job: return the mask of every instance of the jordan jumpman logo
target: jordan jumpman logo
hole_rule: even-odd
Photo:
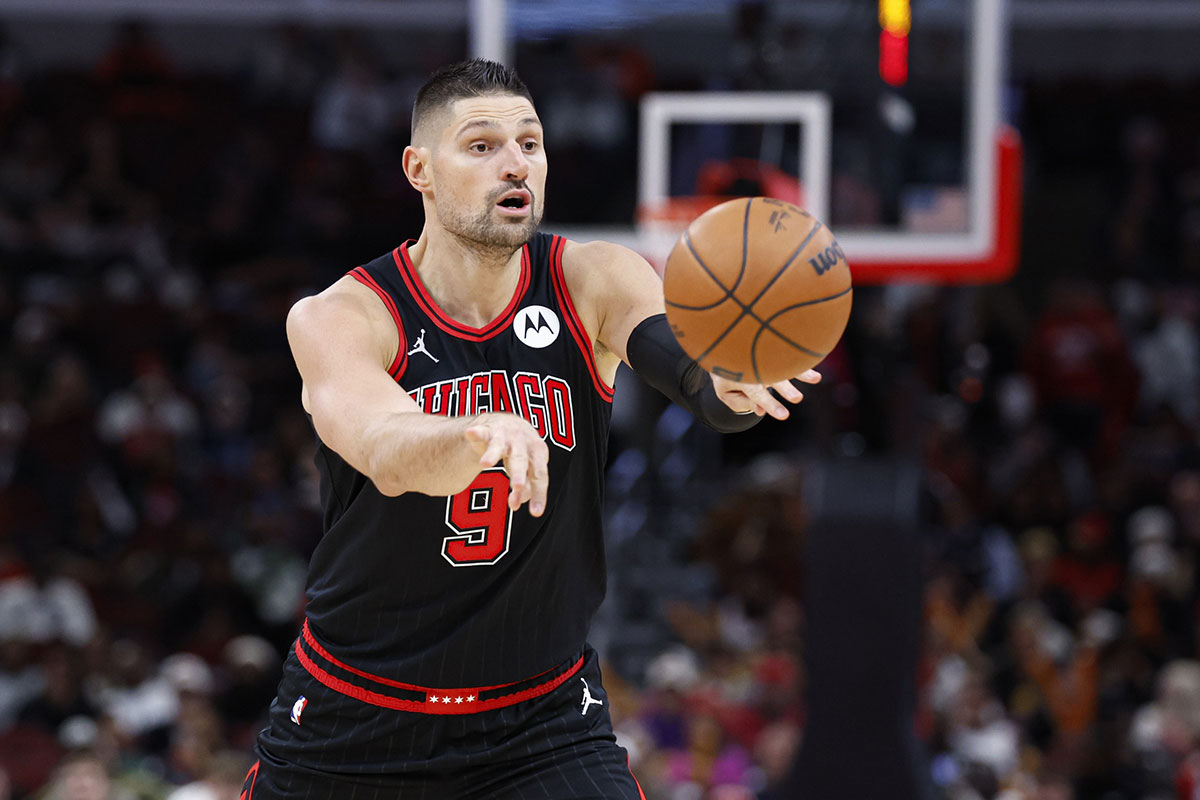
[[[424,353],[426,355],[436,363],[438,363],[439,359],[431,354],[426,348],[424,343],[425,329],[421,329],[420,334],[415,341],[414,345],[407,355],[410,356],[418,352]]]
[[[602,706],[604,702],[594,699],[591,694],[587,683],[585,679],[581,678],[581,682],[584,684],[581,715],[586,715],[590,705],[594,704]]]

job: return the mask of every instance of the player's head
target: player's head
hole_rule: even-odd
[[[527,88],[516,72],[496,62],[477,58],[445,66],[434,73],[417,92],[412,114],[412,138],[414,143],[426,134],[435,131],[445,123],[444,115],[455,100],[490,95],[511,95],[525,98],[532,105],[532,98]]]
[[[519,247],[534,234],[543,214],[546,166],[541,127],[528,90],[515,72],[495,62],[476,59],[447,66],[434,74],[418,92],[412,114],[412,142],[405,152],[405,170],[411,183],[423,196],[428,221],[463,239],[487,247]]]

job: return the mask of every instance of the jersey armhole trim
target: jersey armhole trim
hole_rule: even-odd
[[[555,294],[566,319],[566,324],[583,356],[596,390],[602,399],[611,404],[615,390],[601,378],[595,362],[592,342],[576,311],[568,289],[562,265],[562,254],[566,241],[562,236],[554,236],[551,244],[550,261],[552,280]]]
[[[261,760],[256,760],[245,776],[239,800],[253,800],[254,790],[259,770],[260,770]]]
[[[378,295],[393,318],[398,334],[398,348],[396,356],[387,371],[395,381],[399,381],[404,372],[407,365],[407,342],[403,325],[398,310],[393,300],[363,267],[358,267],[348,273],[361,283],[371,289]]]
[[[646,796],[640,785],[640,784],[633,772],[630,764],[628,754],[627,755],[627,768],[636,785],[639,795],[639,800],[647,800]]]

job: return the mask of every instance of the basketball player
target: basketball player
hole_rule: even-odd
[[[418,93],[404,166],[409,181],[422,196],[426,218],[421,237],[349,273],[326,290],[297,303],[286,320],[289,340],[303,383],[302,402],[316,429],[325,533],[310,562],[306,615],[258,746],[260,759],[246,779],[242,799],[640,798],[641,792],[613,735],[596,653],[585,643],[588,625],[605,591],[605,564],[601,528],[602,477],[615,372],[621,361],[717,431],[742,431],[766,413],[782,419],[789,412],[766,388],[712,378],[687,359],[667,328],[660,280],[642,257],[611,243],[579,244],[540,232],[547,165],[541,124],[524,85],[514,73],[495,63],[477,60],[442,69]],[[801,401],[801,393],[789,381],[772,387],[787,401]]]

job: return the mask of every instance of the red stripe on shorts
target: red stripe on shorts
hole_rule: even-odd
[[[543,682],[521,687],[553,671],[549,670],[522,681],[500,685],[464,688],[442,688],[418,686],[389,679],[355,668],[337,659],[319,644],[305,619],[301,637],[296,640],[295,651],[301,666],[322,684],[339,693],[375,706],[417,713],[448,715],[470,714],[509,706],[544,695],[559,687],[582,668],[584,660],[582,655],[562,673]],[[315,661],[308,651],[331,666],[363,679],[371,687],[362,686],[334,675]],[[396,690],[423,694],[424,700],[410,699],[396,696]],[[481,693],[511,688],[512,692],[484,699]]]

